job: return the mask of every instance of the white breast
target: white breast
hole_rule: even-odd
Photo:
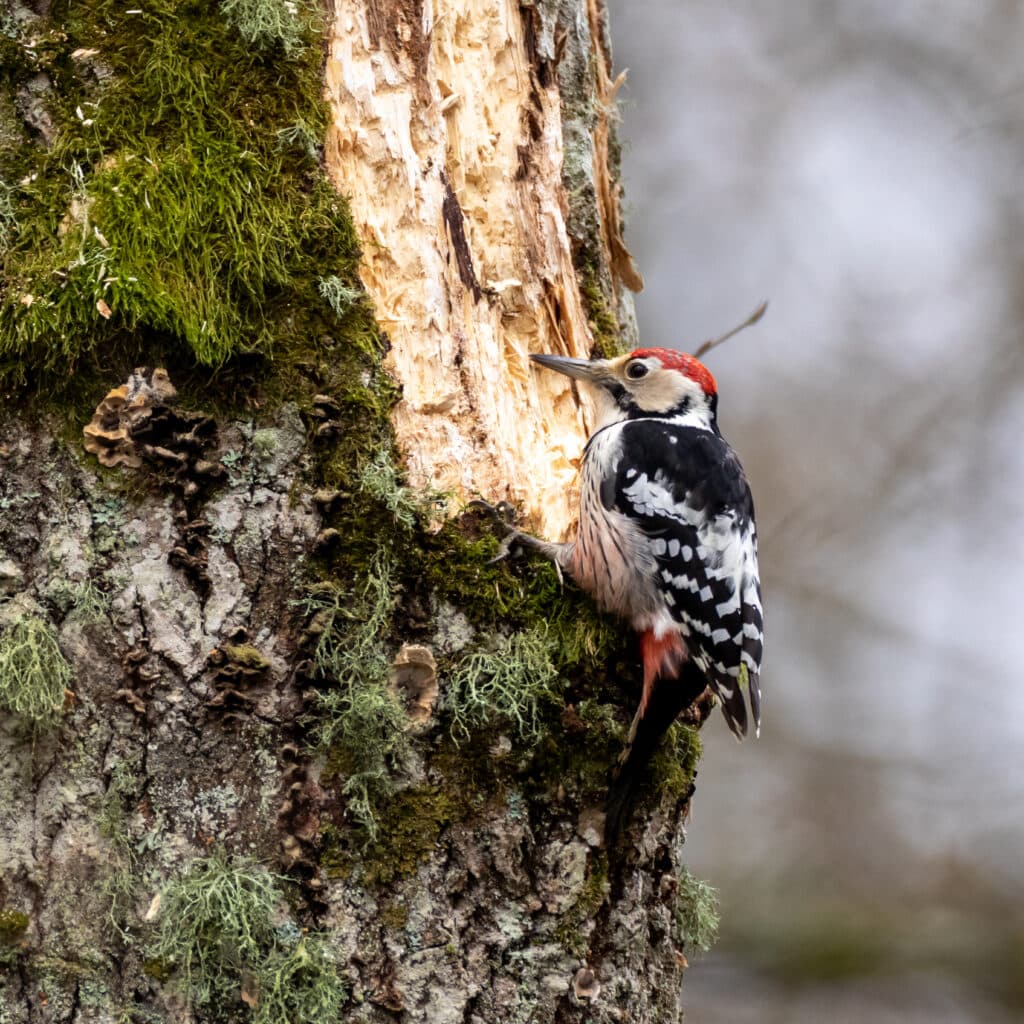
[[[638,631],[654,627],[661,633],[672,624],[655,582],[657,566],[644,536],[627,515],[605,508],[601,498],[601,487],[604,480],[614,476],[621,449],[621,425],[613,425],[594,435],[586,451],[583,465],[579,531],[567,566],[572,576],[595,600],[601,608],[629,620]]]

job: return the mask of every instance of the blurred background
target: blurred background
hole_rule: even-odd
[[[630,69],[622,100],[628,242],[647,281],[637,303],[642,343],[689,349],[741,321],[764,297],[772,302],[765,320],[707,357],[720,385],[720,423],[748,469],[757,503],[767,628],[763,738],[737,746],[718,717],[709,722],[687,848],[690,868],[721,890],[721,942],[687,973],[686,1018],[700,1024],[1005,1023],[1024,1019],[1024,344],[1024,4],[1000,0],[955,3],[815,0],[609,0],[616,67]]]

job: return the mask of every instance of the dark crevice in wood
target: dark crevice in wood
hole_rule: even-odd
[[[459,202],[445,174],[441,170],[440,178],[445,190],[442,211],[447,230],[455,255],[461,281],[473,296],[475,302],[479,302],[482,296],[482,291],[474,270],[465,227],[465,219]]]

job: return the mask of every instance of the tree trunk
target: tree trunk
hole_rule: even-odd
[[[510,500],[548,537],[571,530],[576,472],[589,412],[562,379],[530,372],[528,351],[582,355],[631,342],[632,308],[623,288],[641,284],[621,238],[609,52],[600,0],[539,3],[341,0],[322,24],[278,0],[55,3],[5,6],[0,94],[0,394],[0,869],[0,1021],[454,1021],[677,1020],[684,945],[703,942],[709,908],[680,865],[681,832],[699,752],[698,715],[672,732],[622,859],[610,861],[600,842],[604,791],[638,693],[631,641],[546,564],[488,565],[497,545],[488,517],[460,510],[470,496]]]

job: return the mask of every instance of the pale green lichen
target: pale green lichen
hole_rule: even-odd
[[[556,685],[558,676],[554,661],[558,649],[544,625],[510,635],[493,650],[472,653],[459,662],[448,679],[447,705],[452,719],[451,732],[453,738],[469,739],[473,731],[498,723],[507,723],[526,741],[537,741],[543,733],[542,710],[546,704],[555,702],[559,695]]]
[[[376,837],[378,828],[378,806],[396,790],[392,774],[392,765],[406,756],[410,744],[405,732],[408,717],[396,696],[380,683],[366,685],[322,694],[319,701],[319,737],[321,748],[330,751],[332,763],[346,777],[342,788],[352,817],[362,825],[371,839]]]
[[[299,116],[294,123],[277,131],[279,143],[282,147],[292,147],[306,155],[309,159],[314,160],[318,158],[320,152],[321,140],[320,136],[313,125],[303,117]],[[330,279],[338,281],[342,286],[348,288],[335,275],[331,275]],[[350,290],[357,292],[362,298],[362,293],[354,288]]]
[[[717,941],[719,924],[718,891],[708,883],[697,878],[684,867],[679,874],[675,913],[676,937],[683,946],[707,952]]]
[[[320,936],[306,935],[291,949],[274,949],[262,964],[258,977],[257,1001],[253,1017],[254,1024],[319,1024],[338,1020],[345,997],[345,990],[339,978],[329,947]]]
[[[50,580],[45,590],[46,596],[56,607],[61,614],[82,625],[94,625],[104,620],[109,610],[111,602],[110,596],[100,589],[93,579],[77,582],[58,577]]]
[[[299,603],[303,610],[313,615],[311,626],[319,634],[313,653],[315,670],[321,677],[336,680],[342,687],[383,680],[386,676],[388,662],[384,646],[395,603],[394,565],[387,551],[382,546],[375,551],[360,582],[352,593],[333,583],[315,584]]]
[[[343,786],[350,812],[372,838],[377,832],[376,806],[394,791],[391,767],[406,756],[409,746],[405,708],[389,687],[390,671],[387,643],[395,601],[394,567],[389,554],[380,546],[371,559],[360,586],[352,593],[329,583],[315,586],[302,604],[314,616],[311,625],[319,634],[313,653],[314,671],[328,686],[318,693],[312,730],[316,747],[330,757],[332,769],[346,778]]]
[[[159,923],[150,955],[174,970],[189,994],[198,1004],[205,1005],[216,999],[228,999],[237,988],[240,972],[245,969],[254,970],[263,959],[265,950],[273,944],[273,917],[279,907],[280,897],[274,876],[254,862],[244,859],[230,859],[221,852],[209,858],[195,862],[187,872],[167,885],[162,894]]]
[[[111,844],[112,853],[109,859],[110,872],[101,884],[101,890],[107,903],[107,922],[112,930],[125,944],[133,940],[128,923],[131,916],[139,870],[138,856],[131,840],[128,807],[137,787],[137,783],[130,768],[122,761],[114,767],[100,806],[97,822],[100,834]]]
[[[258,458],[265,461],[275,454],[281,443],[281,434],[279,430],[267,428],[254,431],[251,442],[254,455]]]
[[[196,862],[163,890],[158,928],[145,970],[160,980],[175,978],[194,1005],[228,1012],[244,990],[256,1024],[315,1024],[337,1018],[346,993],[321,935],[301,935],[290,921],[278,925],[284,903],[276,876],[247,858],[231,858],[220,852]]]
[[[71,666],[60,651],[55,633],[49,624],[37,616],[28,615],[22,618],[0,635],[0,707],[14,713],[35,728],[43,728],[53,725],[60,715],[64,704],[65,692],[73,677]]]
[[[259,47],[266,48],[280,45],[286,55],[291,55],[301,46],[306,28],[304,21],[309,22],[311,14],[305,0],[221,0],[220,9],[225,18],[238,29],[243,39]]]
[[[361,470],[358,478],[360,489],[381,504],[391,515],[397,524],[410,531],[415,527],[420,506],[411,490],[400,483],[399,474],[395,466],[389,450],[383,448],[372,460],[368,460]]]
[[[360,289],[346,284],[336,275],[327,275],[319,278],[318,287],[320,294],[339,318],[343,318],[351,311],[353,307],[365,297],[365,293]],[[299,125],[286,130],[287,138],[298,140],[301,136]]]

